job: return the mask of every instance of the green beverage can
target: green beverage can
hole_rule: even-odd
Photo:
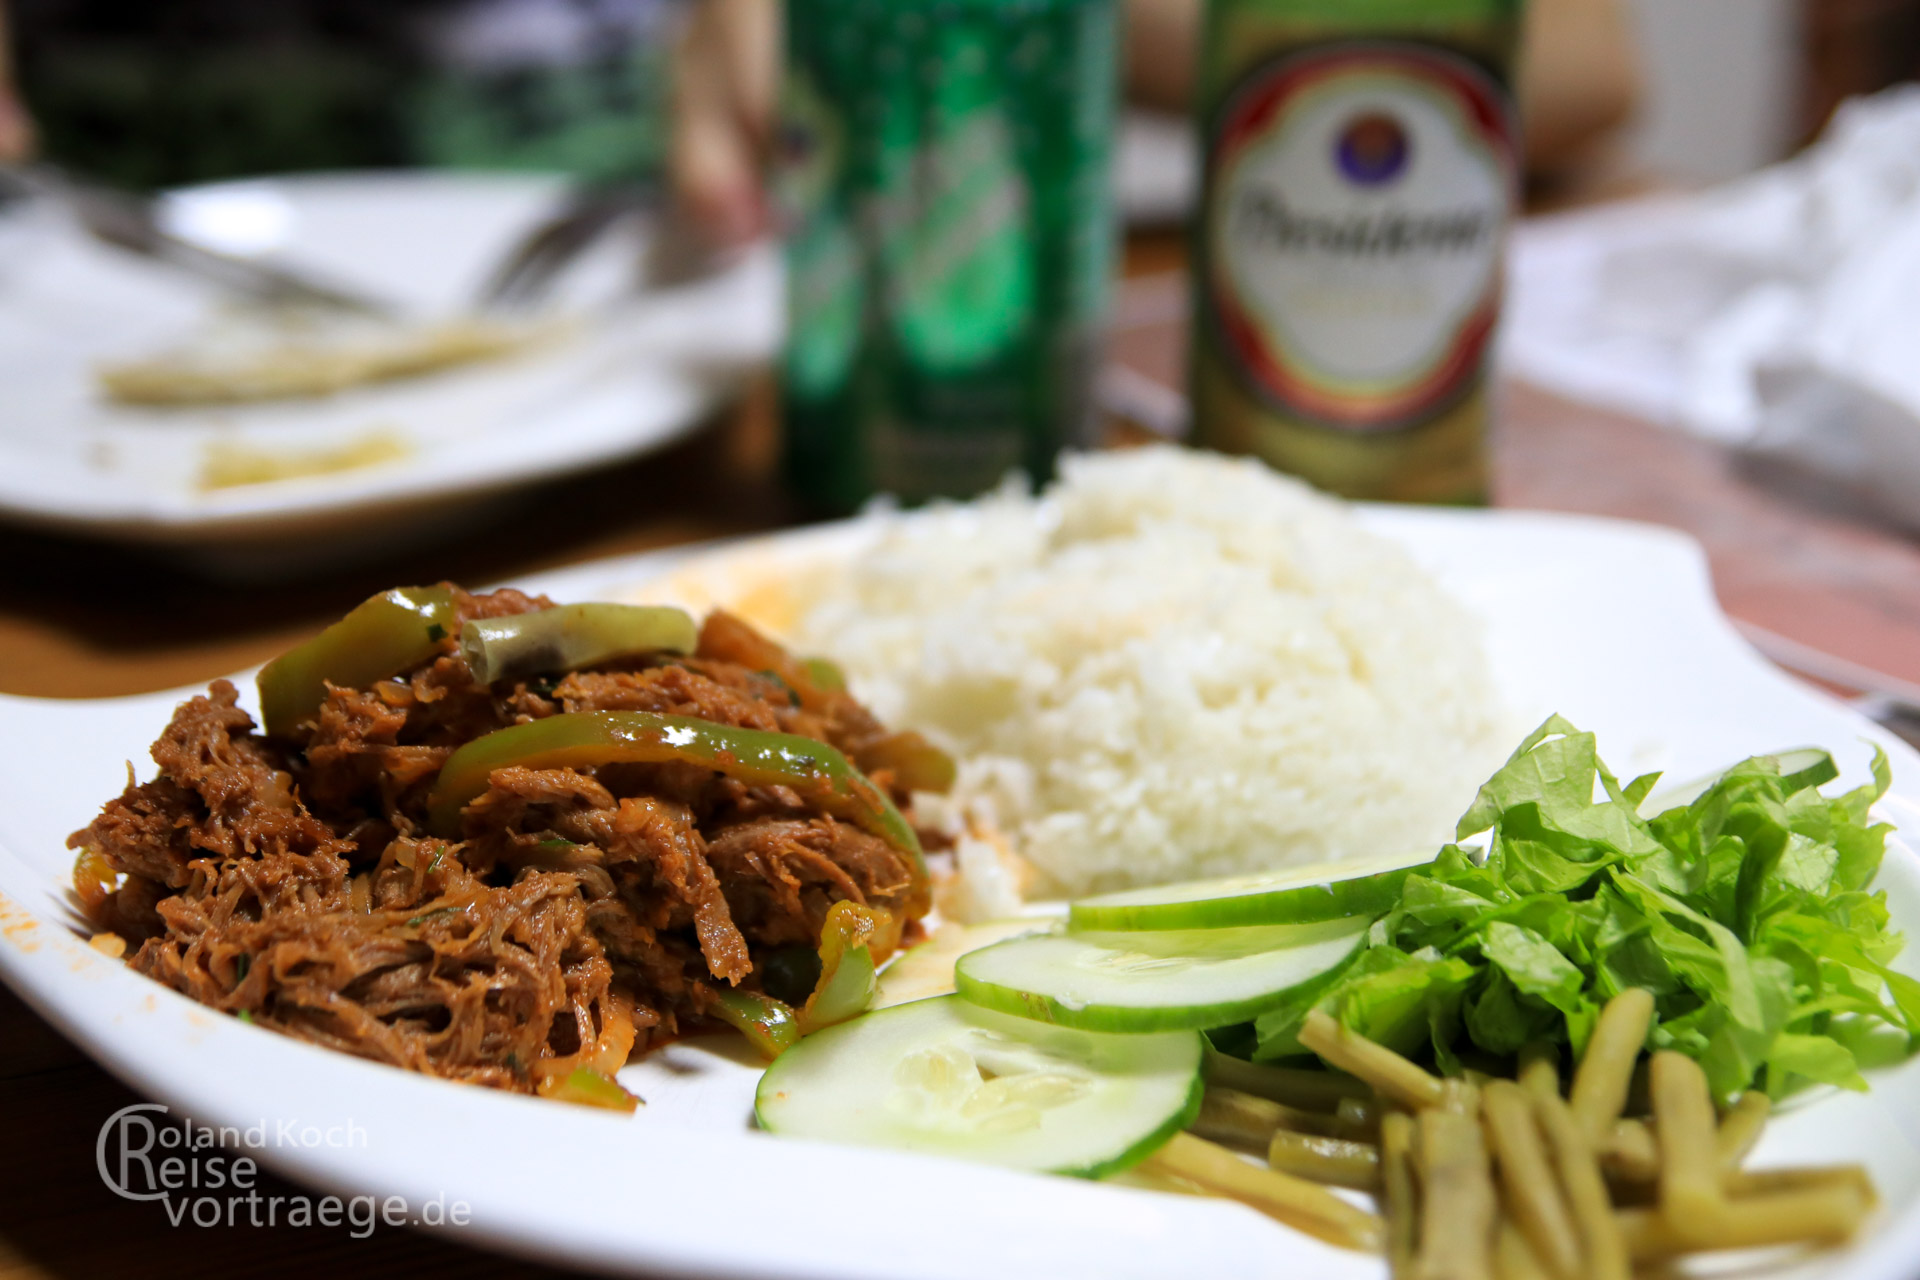
[[[1202,215],[1196,229],[1196,305],[1190,373],[1196,441],[1226,451],[1249,453],[1348,497],[1462,503],[1486,500],[1487,369],[1500,302],[1502,248],[1518,187],[1517,135],[1511,88],[1523,0],[1208,0],[1200,83],[1205,169]]]
[[[1044,480],[1061,448],[1090,438],[1090,387],[1110,291],[1115,233],[1109,171],[1116,102],[1117,36],[1114,0],[787,0],[780,187],[786,242],[788,333],[783,370],[784,462],[791,486],[814,508],[843,512],[882,492],[909,502],[979,494],[1015,468]]]

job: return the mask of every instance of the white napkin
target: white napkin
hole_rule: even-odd
[[[1843,486],[1890,517],[1920,527],[1920,87],[1908,86],[1844,105],[1820,141],[1795,159],[1710,192],[1636,201],[1525,224],[1515,236],[1503,357],[1506,371],[1556,390],[1707,436]]]

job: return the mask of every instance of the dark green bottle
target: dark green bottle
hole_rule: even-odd
[[[789,336],[784,363],[785,460],[790,483],[813,507],[844,512],[882,491],[909,501],[978,494],[1016,467],[1043,480],[1062,446],[1086,441],[1090,414],[1088,391],[1110,285],[1115,230],[1108,169],[1115,110],[1117,44],[1113,0],[788,0],[781,192],[787,231]]]

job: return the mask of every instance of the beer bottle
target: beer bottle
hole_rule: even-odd
[[[1499,308],[1503,237],[1517,194],[1517,135],[1511,89],[1523,0],[1208,0],[1199,86],[1205,160],[1202,211],[1196,234],[1191,390],[1197,443],[1248,454],[1353,498],[1470,503],[1486,500],[1487,367]]]

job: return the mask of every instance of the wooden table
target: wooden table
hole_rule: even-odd
[[[772,401],[764,387],[695,438],[661,455],[574,481],[543,486],[509,502],[490,528],[299,583],[227,586],[131,551],[0,528],[0,691],[65,698],[130,693],[199,682],[265,659],[375,590],[402,581],[493,582],[592,557],[783,526],[797,516],[775,485]],[[1691,532],[1708,548],[1722,605],[1739,619],[1920,684],[1920,546],[1910,539],[1749,475],[1716,447],[1522,386],[1508,386],[1495,443],[1497,503],[1652,520]],[[94,1171],[94,1139],[105,1117],[136,1098],[0,988],[0,1128],[13,1152],[0,1166],[0,1280],[138,1272],[152,1279],[265,1274],[433,1277],[528,1274],[523,1264],[467,1250],[447,1237],[384,1229],[361,1241],[340,1230],[171,1228],[159,1206],[116,1199]],[[1182,345],[1177,309],[1143,306],[1115,352],[1142,372],[1177,384]],[[1178,268],[1179,242],[1149,237],[1129,245],[1128,269],[1136,278]]]

